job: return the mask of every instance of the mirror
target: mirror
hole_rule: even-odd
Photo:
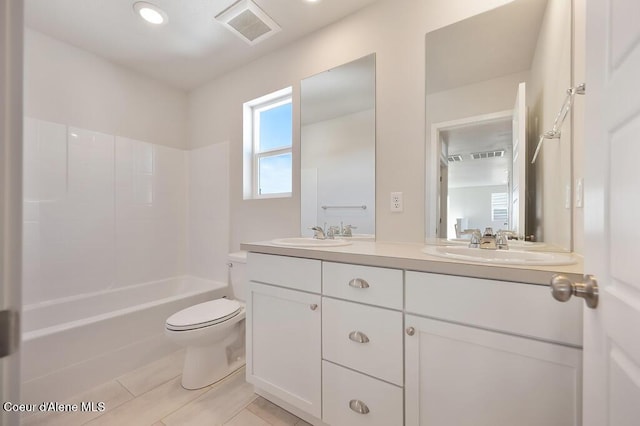
[[[551,128],[571,84],[571,37],[572,31],[571,2],[564,0],[515,0],[508,4],[426,34],[427,197],[427,243],[464,242],[468,236],[458,232],[468,229],[512,230],[520,239],[535,241],[535,246],[549,250],[571,250],[571,119],[566,120],[559,139],[545,140],[539,159],[530,164],[540,135]]]
[[[307,229],[313,226],[321,226],[327,230],[332,226],[336,227],[336,236],[349,236],[349,228],[353,237],[373,239],[375,235],[375,53],[302,80],[301,89],[301,236],[312,236],[314,232]]]

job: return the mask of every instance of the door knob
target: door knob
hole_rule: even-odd
[[[586,305],[590,308],[595,309],[598,304],[598,286],[597,281],[593,275],[584,275],[584,282],[574,282],[564,275],[560,274],[556,274],[552,276],[550,284],[552,296],[557,300],[562,302],[566,302],[573,296],[584,298]]]

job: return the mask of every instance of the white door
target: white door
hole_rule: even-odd
[[[0,103],[0,181],[0,401],[5,402],[19,403],[19,354],[17,350],[20,338],[18,324],[21,303],[20,294],[21,257],[22,189],[21,181],[22,167],[22,41],[23,24],[22,15],[23,2],[19,0],[0,0]],[[14,413],[0,410],[0,425],[18,425],[18,416]]]
[[[512,157],[511,201],[510,215],[511,219],[509,227],[519,235],[525,235],[525,188],[526,154],[527,150],[526,143],[526,125],[527,111],[525,95],[526,95],[526,83],[523,82],[519,84],[513,111],[512,126],[512,146],[513,150]]]
[[[624,425],[640,425],[640,261],[640,224],[637,219],[640,208],[640,90],[640,2],[636,0],[595,0],[587,2],[587,47],[585,155],[585,272],[596,275],[600,289],[599,307],[595,310],[584,309],[584,392],[583,401],[585,426]]]

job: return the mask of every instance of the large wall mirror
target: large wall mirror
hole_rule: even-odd
[[[427,198],[427,242],[461,242],[465,240],[464,230],[492,228],[512,231],[525,241],[534,241],[536,246],[551,250],[570,250],[572,241],[571,180],[572,154],[571,119],[565,120],[560,139],[546,140],[534,165],[530,163],[540,135],[551,128],[571,84],[572,28],[572,2],[565,0],[515,0],[506,5],[426,34]]]
[[[301,236],[314,235],[308,228],[312,226],[337,227],[339,235],[348,234],[351,228],[351,235],[373,239],[375,235],[375,53],[302,80],[301,85]]]

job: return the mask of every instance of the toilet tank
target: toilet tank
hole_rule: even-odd
[[[238,251],[240,252],[229,253],[228,257],[229,273],[229,279],[233,294],[233,298],[240,301],[245,301],[246,272],[247,252],[245,251]]]

